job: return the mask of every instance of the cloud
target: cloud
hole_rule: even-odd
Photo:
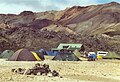
[[[6,13],[4,14],[12,13],[17,14],[25,10],[29,10],[30,11],[34,9],[32,7],[28,7],[24,5],[14,5],[16,4],[7,5],[4,3],[2,4],[0,4],[0,9],[1,7],[0,12],[2,14]]]
[[[68,7],[74,6],[77,5],[78,7],[78,5],[82,6],[93,5],[101,3],[107,3],[105,2],[115,1],[120,2],[120,0],[0,0],[0,13],[17,13],[17,14],[25,10],[30,10],[36,12],[44,11],[53,10],[62,10]]]

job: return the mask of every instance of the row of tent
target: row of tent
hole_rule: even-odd
[[[22,49],[18,50],[15,52],[11,50],[7,50],[3,51],[4,52],[0,54],[0,58],[5,58],[9,60],[7,61],[38,61],[45,60],[44,54],[42,53],[30,51],[26,49]],[[76,55],[75,57],[74,53],[58,53],[60,54],[56,53],[58,54],[54,55],[54,58],[51,60],[55,60],[68,61],[80,61],[80,60]],[[49,53],[49,54],[52,52],[49,51],[47,52],[46,53],[50,52]]]
[[[49,56],[53,56],[55,57],[51,60],[55,60],[68,61],[81,61],[81,57],[84,55],[80,55],[82,54],[77,50],[76,50],[72,53],[59,53],[61,52],[57,53],[59,52],[54,52],[43,50],[44,49],[37,51],[39,52],[35,51],[37,52],[30,51],[27,49],[22,49],[18,50],[15,52],[11,50],[7,50],[3,51],[0,55],[0,58],[7,58],[9,62],[10,61],[40,61],[45,60],[44,54],[45,56],[47,54]],[[120,56],[114,52],[110,52],[110,51],[104,56],[102,56],[103,58],[114,59],[120,59]],[[99,55],[97,56],[100,58],[102,57]]]
[[[115,52],[111,51],[106,52],[104,51],[97,51],[97,53],[93,52],[90,52],[86,55],[93,54],[95,54],[97,59],[102,59],[100,58],[107,59],[120,59],[120,55]],[[55,52],[49,51],[42,49],[41,49],[38,51],[42,54],[52,56],[58,56],[62,55],[63,56],[67,56],[69,54],[70,57],[70,54],[70,53],[66,53]],[[84,56],[76,49],[73,53],[71,53],[71,55],[74,55],[78,57],[79,58]],[[88,57],[89,56],[87,56],[87,57]]]
[[[1,53],[0,58],[5,58],[9,60],[7,61],[41,61],[45,59],[44,57],[45,56],[38,53],[31,51],[30,51],[26,49],[21,49],[19,50],[18,50],[15,52],[11,50],[6,50],[2,52],[4,53]]]

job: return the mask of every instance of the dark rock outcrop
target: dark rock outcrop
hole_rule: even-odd
[[[98,5],[94,5],[85,7],[76,6],[66,9],[62,11],[52,11],[35,13],[31,11],[24,11],[19,14],[20,15],[10,14],[0,14],[0,50],[11,49],[16,50],[20,48],[27,48],[33,50],[37,50],[41,48],[49,49],[55,47],[57,47],[59,43],[81,43],[85,45],[87,51],[91,51],[104,50],[109,51],[109,50],[113,51],[120,52],[120,4],[118,3],[112,2],[110,3]],[[71,32],[64,32],[66,31],[70,31]],[[42,30],[40,30],[44,28],[46,29]],[[64,29],[68,28],[67,29],[67,30]],[[50,29],[50,31],[47,30]]]

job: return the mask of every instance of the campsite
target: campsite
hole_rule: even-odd
[[[25,82],[26,80],[30,82],[61,82],[59,81],[68,82],[86,82],[101,81],[105,82],[109,80],[109,82],[119,82],[120,80],[120,68],[119,70],[120,64],[120,60],[119,62],[120,57],[117,53],[113,52],[106,52],[102,51],[94,52],[88,52],[88,54],[85,50],[84,45],[80,44],[74,44],[60,43],[57,48],[53,48],[50,50],[41,49],[37,51],[31,51],[27,49],[20,49],[16,51],[10,50],[6,50],[1,53],[0,58],[0,68],[1,66],[0,75],[0,81],[3,82]],[[44,68],[42,67],[46,66],[49,68]],[[36,67],[36,64],[37,65],[39,66]]]
[[[120,82],[120,0],[0,0],[0,59],[0,82]]]

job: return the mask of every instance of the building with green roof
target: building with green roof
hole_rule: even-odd
[[[71,44],[61,43],[57,48],[53,48],[50,50],[54,51],[65,52],[72,52],[76,50],[83,51],[85,50],[84,46],[81,44]]]

